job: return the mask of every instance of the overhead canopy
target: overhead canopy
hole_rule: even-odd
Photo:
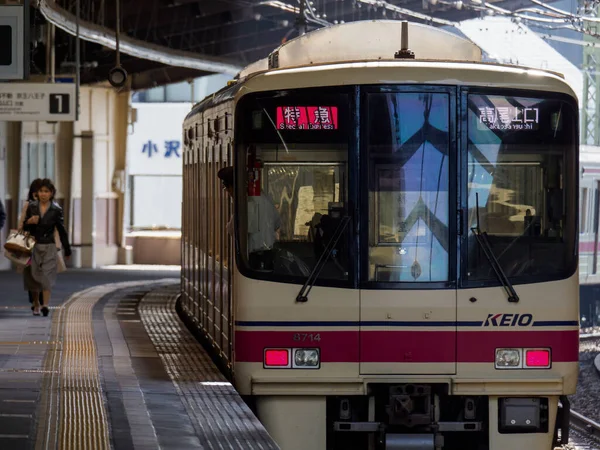
[[[299,10],[299,0],[144,0],[119,0],[121,8],[122,64],[133,77],[134,87],[139,88],[175,82],[213,72],[229,73],[265,57],[285,41],[299,35],[295,25]],[[434,17],[433,25],[443,26],[478,16],[482,13],[467,2],[423,0],[362,0],[350,1],[328,0],[311,0],[308,31],[330,24],[367,20],[403,19],[423,23]],[[86,42],[82,42],[83,83],[105,81],[108,73],[115,65],[114,34],[116,19],[116,0],[80,0],[80,30]],[[41,0],[39,6],[44,13],[32,14],[33,35],[36,42],[32,72],[44,73],[46,65],[45,56],[45,33],[41,26],[49,19],[58,26],[56,54],[57,72],[72,73],[75,61],[74,44],[75,0]],[[492,3],[510,9],[525,5],[527,0],[507,0]]]

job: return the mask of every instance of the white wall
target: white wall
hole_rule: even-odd
[[[181,225],[182,167],[182,123],[192,107],[192,103],[132,103],[131,107],[137,109],[137,122],[130,128],[127,147],[127,169],[131,199],[130,224],[137,228],[164,227],[179,229]]]

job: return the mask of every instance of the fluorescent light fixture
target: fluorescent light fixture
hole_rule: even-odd
[[[264,1],[258,4],[260,6],[269,6],[280,9],[286,11],[298,14],[301,10],[299,8],[288,3],[283,2],[279,0],[270,0],[268,1]]]

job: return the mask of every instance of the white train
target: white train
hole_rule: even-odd
[[[568,399],[577,387],[579,350],[578,209],[579,176],[578,107],[575,94],[558,73],[481,62],[481,50],[469,41],[436,28],[393,21],[352,22],[319,30],[285,43],[268,57],[244,69],[230,86],[198,103],[184,121],[184,183],[181,312],[212,346],[226,371],[283,450],[502,450],[511,449],[548,450],[568,439]],[[233,165],[233,204],[216,173]],[[584,176],[582,185],[596,187]]]
[[[600,190],[600,148],[582,145],[580,149],[580,182],[579,215],[580,219],[579,226],[579,241],[580,263],[579,268],[581,311],[581,327],[600,326],[600,271],[598,257],[600,222],[599,224]]]

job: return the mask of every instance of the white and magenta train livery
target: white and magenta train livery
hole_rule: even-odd
[[[578,374],[579,295],[578,276],[578,108],[575,94],[559,73],[481,62],[481,50],[468,40],[433,27],[394,21],[353,22],[312,32],[285,43],[268,57],[245,68],[229,86],[196,105],[184,122],[184,184],[181,313],[203,333],[237,387],[283,450],[505,450],[510,449],[547,450],[568,439],[568,395],[575,392]],[[232,200],[216,173],[233,165]]]

